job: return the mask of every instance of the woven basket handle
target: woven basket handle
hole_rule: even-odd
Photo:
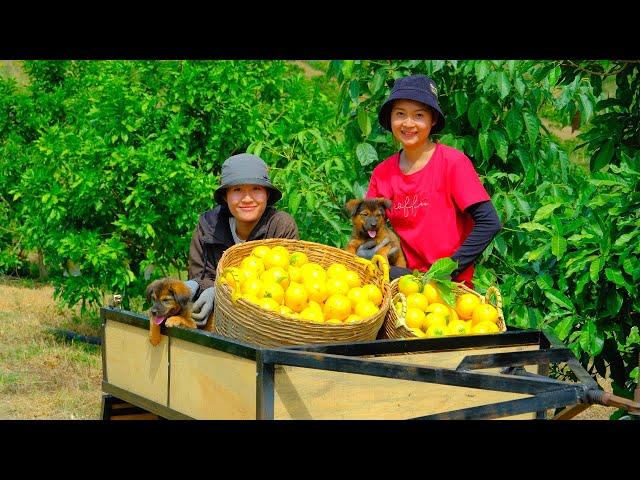
[[[487,291],[485,295],[485,302],[491,304],[490,299],[491,295],[495,296],[495,305],[499,310],[502,309],[502,304],[503,302],[501,294],[497,287],[493,286],[490,286],[487,290]]]
[[[401,326],[406,326],[405,320],[407,311],[407,302],[406,297],[403,293],[399,292],[393,295],[391,308],[395,309],[395,305],[399,300],[401,303],[401,311],[399,315],[396,311],[396,317],[397,317],[396,321],[395,328],[399,328]]]

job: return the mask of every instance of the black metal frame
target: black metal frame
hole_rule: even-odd
[[[561,342],[539,330],[512,330],[499,334],[413,339],[378,340],[365,342],[309,345],[275,348],[264,348],[206,332],[178,327],[166,329],[163,325],[161,332],[169,337],[179,338],[221,351],[256,361],[256,419],[274,419],[274,379],[276,365],[283,365],[474,388],[532,395],[527,398],[495,403],[419,417],[413,419],[488,419],[537,412],[537,418],[546,418],[546,409],[568,407],[556,418],[570,418],[590,404],[589,391],[601,389],[572,354]],[[363,357],[409,353],[419,353],[529,345],[537,345],[540,349],[531,351],[485,354],[470,354],[464,357],[456,368],[439,368],[402,363],[401,358],[389,363]],[[103,391],[138,405],[166,418],[188,418],[161,405],[155,405],[108,383],[106,365],[104,331],[103,332]],[[101,311],[103,330],[107,319],[147,328],[149,320],[144,315],[105,306]],[[552,379],[543,374],[534,374],[524,370],[524,365],[539,365],[539,372],[548,372],[549,364],[565,362],[577,377],[579,382],[568,382]],[[499,374],[481,372],[476,370],[501,367]]]

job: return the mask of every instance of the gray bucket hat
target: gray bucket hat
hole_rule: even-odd
[[[229,157],[222,165],[221,176],[221,184],[214,193],[214,198],[218,204],[226,204],[225,191],[230,186],[246,184],[259,185],[266,187],[269,191],[268,205],[272,205],[282,197],[281,191],[274,187],[270,180],[268,173],[268,167],[262,159],[252,154],[244,153]]]
[[[445,125],[445,118],[439,105],[437,97],[437,89],[432,79],[425,75],[413,75],[396,79],[389,96],[380,109],[378,115],[379,122],[386,130],[391,131],[390,116],[393,102],[398,99],[418,101],[431,107],[438,112],[438,118],[436,124],[432,127],[431,132],[436,133],[442,130]]]

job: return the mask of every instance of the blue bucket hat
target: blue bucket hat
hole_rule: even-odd
[[[268,168],[264,161],[256,155],[244,153],[229,157],[222,165],[221,176],[221,184],[214,193],[214,198],[218,204],[226,204],[226,189],[231,186],[247,184],[265,186],[269,191],[269,196],[267,204],[271,205],[278,201],[282,196],[281,191],[274,187],[270,180],[268,173]]]
[[[390,115],[394,100],[413,100],[428,105],[438,112],[437,122],[432,128],[431,132],[436,133],[442,130],[445,125],[445,118],[438,103],[437,96],[437,89],[432,79],[425,75],[414,75],[396,79],[389,96],[380,109],[378,115],[380,125],[387,130],[391,131]]]

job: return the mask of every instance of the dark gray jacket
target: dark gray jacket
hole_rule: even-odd
[[[226,205],[219,205],[200,216],[199,222],[193,233],[190,246],[189,258],[188,279],[198,281],[199,288],[194,299],[205,289],[214,285],[216,274],[216,269],[224,251],[234,244],[229,222],[231,214]],[[276,210],[273,206],[267,206],[266,210],[248,237],[246,241],[273,238],[300,239],[296,222],[288,213]]]

